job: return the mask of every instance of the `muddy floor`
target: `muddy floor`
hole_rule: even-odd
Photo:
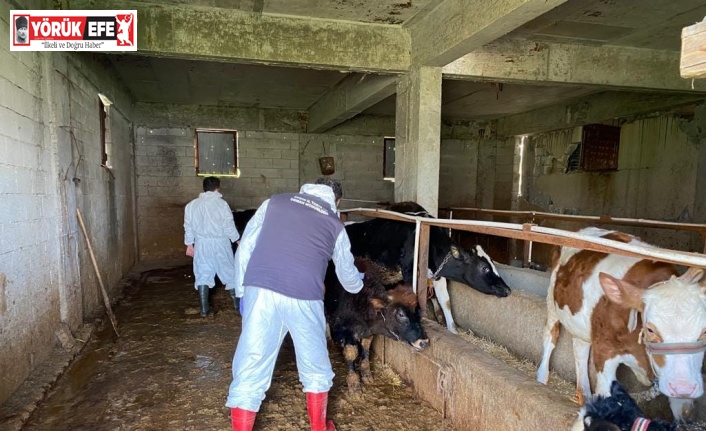
[[[231,376],[231,360],[240,330],[240,319],[233,310],[230,298],[222,288],[214,289],[210,300],[216,314],[201,319],[190,266],[145,272],[138,286],[131,289],[115,310],[119,324],[120,338],[116,337],[109,324],[97,332],[83,352],[57,383],[56,387],[28,420],[22,431],[185,430],[229,430],[229,412],[224,403]],[[330,343],[329,347],[336,376],[329,400],[329,416],[334,418],[339,430],[369,431],[374,430],[439,431],[452,429],[439,413],[413,397],[412,390],[404,384],[385,366],[374,366],[375,383],[364,387],[362,399],[347,394],[345,383],[345,368],[340,350]],[[287,336],[280,353],[272,384],[256,421],[255,430],[308,430],[305,397],[298,380],[291,341]]]

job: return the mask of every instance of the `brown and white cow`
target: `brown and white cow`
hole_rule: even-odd
[[[547,384],[549,370],[549,360],[556,343],[562,324],[572,336],[577,378],[577,396],[580,402],[591,394],[588,371],[589,352],[593,349],[593,359],[597,374],[595,393],[608,396],[619,364],[626,364],[643,384],[650,384],[655,374],[659,381],[659,391],[669,397],[671,409],[676,418],[681,418],[693,408],[693,400],[703,395],[703,379],[701,371],[706,345],[706,287],[699,282],[703,275],[703,269],[691,269],[679,277],[675,265],[638,258],[563,247],[554,262],[547,296],[548,316],[544,334],[543,357],[537,372],[537,381]],[[628,234],[588,227],[579,233],[646,247],[652,247]]]

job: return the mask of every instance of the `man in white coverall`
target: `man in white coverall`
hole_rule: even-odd
[[[235,278],[234,257],[231,243],[238,241],[240,237],[235,226],[231,209],[220,193],[220,180],[216,177],[206,177],[203,181],[203,193],[186,205],[184,221],[184,242],[187,247],[186,254],[193,257],[193,270],[195,278],[195,286],[199,295],[201,307],[201,316],[205,317],[209,312],[209,292],[215,285],[216,273],[232,297],[237,312],[235,292]]]
[[[308,413],[312,431],[334,431],[336,426],[326,416],[328,392],[332,385],[333,373],[327,350],[324,310],[324,279],[328,261],[332,259],[336,266],[336,273],[343,287],[351,293],[358,293],[363,287],[362,276],[355,267],[349,238],[337,213],[337,206],[342,196],[341,185],[332,179],[322,178],[314,184],[303,184],[299,193],[276,194],[261,205],[247,226],[235,256],[236,268],[236,295],[240,298],[243,309],[242,330],[233,360],[233,380],[230,386],[226,406],[231,408],[232,431],[252,431],[256,415],[270,385],[279,349],[288,331],[294,343],[298,373],[306,396]]]

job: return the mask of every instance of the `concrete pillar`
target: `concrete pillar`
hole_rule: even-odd
[[[396,123],[395,186],[395,202],[414,200],[436,217],[438,208],[441,118],[441,90],[442,76],[440,67],[415,67],[399,81],[397,88]]]

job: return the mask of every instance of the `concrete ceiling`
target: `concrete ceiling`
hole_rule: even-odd
[[[218,105],[306,110],[330,88],[348,75],[341,72],[255,65],[121,55],[109,57],[121,78],[126,84],[136,100],[144,102],[181,104]],[[442,89],[442,117],[450,119],[495,119],[562,102],[600,91],[594,87],[557,86],[552,87],[451,80],[445,80]],[[374,115],[395,115],[394,94],[363,113]]]
[[[336,20],[390,24],[403,24],[428,6],[438,0],[162,0],[158,3],[215,7],[236,9],[246,12],[253,12],[271,15],[284,15],[319,18],[329,20]]]
[[[306,110],[348,74],[335,71],[253,65],[126,55],[109,55],[110,60],[137,101],[213,105],[223,105]],[[517,29],[505,37],[583,45],[611,45],[679,51],[681,28],[703,19],[706,14],[706,2],[702,0],[570,0]],[[159,3],[236,9],[249,12],[384,24],[407,25],[430,12],[441,0],[155,0]],[[602,91],[601,87],[523,85],[506,83],[499,87],[497,83],[445,80],[443,86],[442,117],[456,119],[493,119],[524,112]],[[395,115],[395,99],[394,95],[363,112],[368,114]]]
[[[564,4],[518,28],[510,35],[538,40],[579,44],[629,46],[630,47],[678,51],[681,43],[680,35],[683,27],[691,25],[702,20],[706,14],[706,2],[702,0],[569,0]]]
[[[310,106],[328,89],[347,76],[344,72],[330,71],[216,62],[122,55],[108,56],[123,81],[127,85],[135,100],[145,102],[208,105],[226,105],[244,107],[283,108],[305,110]]]
[[[541,86],[448,80],[444,80],[442,87],[442,117],[446,119],[466,119],[487,120],[496,119],[564,102],[601,91],[601,89],[594,87],[556,86]],[[395,115],[396,95],[387,98],[376,105],[364,111],[363,114],[380,115]]]

